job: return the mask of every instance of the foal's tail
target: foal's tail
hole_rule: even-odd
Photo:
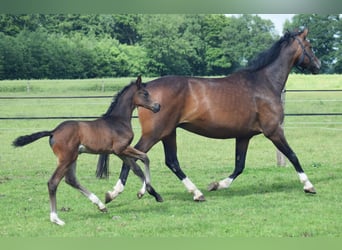
[[[43,137],[50,136],[52,135],[52,131],[40,131],[42,132],[37,132],[30,135],[21,136],[15,139],[12,144],[13,146],[18,147],[24,146],[37,140]]]
[[[109,155],[107,154],[102,154],[99,156],[96,173],[96,177],[100,179],[108,178],[109,176]]]

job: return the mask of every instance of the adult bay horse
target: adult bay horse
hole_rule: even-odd
[[[123,162],[139,176],[146,186],[148,192],[155,197],[157,201],[162,201],[161,197],[153,188],[150,184],[149,164],[149,160],[146,154],[130,146],[129,146],[133,138],[133,133],[131,125],[131,118],[133,110],[136,106],[140,106],[157,113],[161,109],[159,104],[151,100],[149,93],[141,83],[141,76],[137,80],[124,88],[117,95],[113,100],[107,112],[101,117],[92,121],[65,121],[58,125],[55,129],[48,131],[43,131],[24,136],[18,137],[12,144],[17,147],[26,145],[48,135],[50,137],[49,142],[52,149],[57,158],[57,167],[55,171],[48,182],[48,188],[50,199],[50,218],[51,222],[61,225],[66,224],[57,215],[56,194],[58,185],[64,176],[67,183],[78,190],[96,204],[100,211],[106,212],[106,207],[97,196],[89,191],[80,184],[76,178],[76,161],[80,153],[107,154],[113,153],[123,160]],[[145,164],[146,177],[135,161],[139,159]],[[137,196],[144,194],[145,188]]]
[[[147,88],[152,96],[163,106],[162,111],[155,115],[139,108],[139,118],[142,129],[142,135],[135,147],[141,151],[146,152],[161,139],[163,144],[166,164],[192,194],[195,201],[201,201],[205,199],[202,193],[191,181],[181,169],[177,157],[176,128],[178,127],[203,136],[220,139],[236,138],[235,163],[235,169],[229,177],[209,185],[209,190],[228,188],[231,184],[244,170],[247,150],[250,139],[254,136],[262,133],[286,156],[293,165],[299,176],[299,180],[303,183],[305,192],[312,193],[316,192],[314,187],[303,170],[296,155],[288,144],[281,126],[284,116],[284,112],[281,102],[281,94],[293,65],[307,70],[314,74],[318,73],[321,65],[320,60],[316,58],[307,39],[308,29],[302,31],[288,32],[267,50],[263,52],[245,68],[223,78],[201,78],[172,76],[160,78],[147,83]],[[122,192],[130,169],[124,164],[119,179],[114,189],[116,193]],[[106,156],[101,154],[98,164],[98,171],[100,175],[105,170]]]

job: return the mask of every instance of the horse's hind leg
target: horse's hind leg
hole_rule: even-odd
[[[304,192],[313,194],[317,193],[314,187],[310,181],[302,168],[296,155],[292,150],[288,144],[285,138],[282,128],[279,127],[277,131],[271,136],[268,137],[274,144],[289,160],[293,165],[297,172],[300,180],[304,185]]]
[[[97,196],[89,191],[79,183],[76,177],[76,161],[74,161],[69,168],[66,174],[65,179],[66,183],[70,185],[81,192],[83,194],[93,203],[98,207],[100,211],[105,212],[107,212],[107,210],[105,206],[100,200]]]
[[[235,179],[243,172],[245,165],[245,161],[250,138],[236,138],[235,155],[235,167],[233,172],[229,177],[218,182],[214,182],[209,185],[208,190],[212,191],[220,189],[228,188]]]

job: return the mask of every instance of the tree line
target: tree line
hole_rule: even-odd
[[[64,14],[33,14],[19,15],[1,14],[0,19],[0,79],[68,79],[129,76],[141,74],[148,76],[159,76],[172,74],[205,76],[227,75],[243,66],[260,52],[270,47],[280,37],[276,33],[272,22],[253,15],[228,16],[219,14],[167,15],[131,14],[96,15]],[[322,73],[342,73],[342,55],[341,38],[342,22],[339,15],[295,15],[293,19],[285,23],[285,29],[291,30],[304,25],[310,28],[310,38],[316,54],[323,62]]]

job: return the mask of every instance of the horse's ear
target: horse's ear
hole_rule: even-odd
[[[139,75],[136,81],[136,84],[139,90],[141,87],[142,80],[140,75]]]
[[[301,34],[301,37],[304,39],[306,39],[307,36],[309,31],[308,28],[304,28]]]

